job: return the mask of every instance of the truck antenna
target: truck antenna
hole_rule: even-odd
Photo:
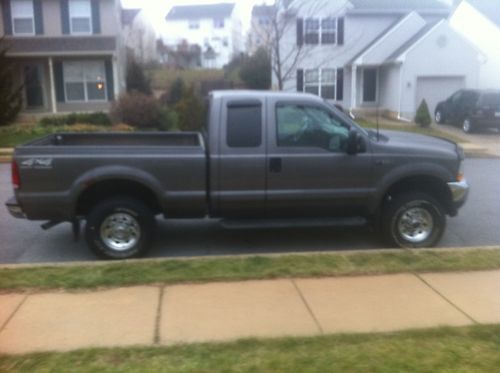
[[[379,124],[379,107],[377,104],[376,109],[376,121],[377,137],[377,143],[380,139]]]

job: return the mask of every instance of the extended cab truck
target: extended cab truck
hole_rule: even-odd
[[[270,92],[221,91],[210,94],[206,133],[82,134],[53,134],[19,147],[15,151],[12,165],[15,196],[6,203],[12,215],[33,220],[49,220],[49,225],[86,219],[86,239],[91,249],[102,257],[117,259],[142,255],[152,241],[156,215],[162,214],[166,218],[222,218],[237,224],[295,223],[299,219],[317,222],[324,218],[346,219],[356,217],[368,218],[379,227],[391,244],[406,247],[434,246],[445,230],[446,215],[454,216],[467,197],[468,187],[462,172],[463,152],[455,143],[441,139],[406,133],[366,131],[332,105],[313,95]]]

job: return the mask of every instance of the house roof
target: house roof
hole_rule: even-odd
[[[377,10],[375,11],[391,9],[392,10],[402,10],[406,11],[419,10],[450,10],[450,7],[443,2],[436,0],[350,0],[351,3],[356,10]]]
[[[500,4],[498,1],[488,0],[468,0],[469,4],[470,4],[482,13],[488,18],[492,21],[498,26],[500,27]]]
[[[45,38],[35,37],[30,37],[14,38],[6,37],[3,41],[8,48],[7,56],[14,56],[19,55],[28,56],[32,55],[37,56],[42,55],[46,56],[67,55],[84,55],[89,53],[110,54],[116,50],[116,37],[109,36],[97,36],[81,37],[74,36],[70,37],[49,37]]]
[[[121,16],[123,25],[131,25],[133,21],[137,15],[141,10],[142,9],[122,9]]]
[[[404,43],[390,55],[387,59],[388,62],[392,62],[402,55],[421,39],[433,28],[443,20],[437,20],[439,21],[429,22],[419,31],[412,37]]]
[[[217,4],[190,5],[182,6],[174,6],[166,16],[166,20],[187,20],[192,19],[215,18],[226,18],[230,17],[233,12],[235,5],[234,3],[221,3]]]

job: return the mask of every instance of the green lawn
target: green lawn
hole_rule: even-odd
[[[265,340],[246,340],[229,343],[214,343],[160,347],[97,349],[83,350],[65,353],[43,353],[15,356],[0,356],[0,372],[59,372],[63,371],[80,372],[285,372],[489,372],[496,372],[500,366],[500,325],[445,328],[382,334],[337,335],[320,337]]]
[[[0,268],[0,289],[9,290],[44,289],[87,289],[158,283],[167,284],[198,282],[227,281],[300,277],[345,276],[391,273],[454,271],[500,269],[500,249],[454,250],[399,250],[371,253],[343,253],[273,256],[264,256],[216,258],[206,258],[186,260],[145,260],[70,266],[43,266],[11,268]]]
[[[402,124],[384,123],[383,119],[379,125],[380,129],[385,130],[392,130],[408,132],[416,133],[425,135],[445,138],[458,143],[465,143],[470,142],[460,137],[440,130],[432,127],[426,128],[420,127],[413,123],[407,123],[409,124],[401,123]],[[372,129],[376,129],[376,123],[361,118],[356,120],[356,122],[365,128]]]

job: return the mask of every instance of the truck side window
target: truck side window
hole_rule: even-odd
[[[230,104],[227,108],[227,145],[230,147],[260,147],[262,140],[262,106],[259,104],[244,104],[240,105],[236,104]]]
[[[349,127],[338,119],[325,110],[317,107],[288,104],[277,105],[277,132],[278,146],[283,147],[287,147],[291,146],[298,147],[317,147],[334,152],[339,152],[344,150],[349,133]]]

